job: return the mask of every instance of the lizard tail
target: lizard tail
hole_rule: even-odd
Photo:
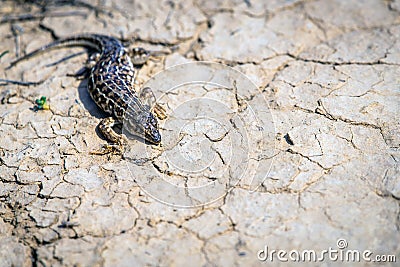
[[[22,61],[26,60],[42,53],[48,50],[55,49],[63,47],[72,47],[79,46],[92,48],[98,51],[101,51],[102,45],[99,39],[89,35],[78,35],[80,36],[75,36],[67,38],[60,39],[39,48],[25,55],[14,60],[10,64],[6,69],[7,70],[13,67]]]

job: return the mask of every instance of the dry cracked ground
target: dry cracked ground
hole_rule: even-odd
[[[394,255],[400,260],[399,94],[400,88],[400,1],[249,0],[245,1],[122,1],[116,0],[83,1],[1,1],[0,10],[1,55],[0,158],[0,266],[184,266],[188,263],[197,266],[247,266],[296,264],[296,251],[315,250],[319,262],[302,262],[295,265],[341,265],[342,261],[321,252],[330,248],[342,252],[349,250],[372,251],[358,265],[373,265],[377,255]],[[5,69],[13,59],[56,39],[83,32],[102,33],[120,38],[129,44],[168,54],[151,58],[140,71],[138,81],[160,84],[153,88],[168,117],[160,123],[163,146],[151,146],[132,140],[125,155],[90,155],[106,142],[95,128],[105,115],[96,107],[86,91],[86,82],[67,75],[77,72],[86,62],[88,55],[83,48],[68,48],[49,52],[23,62],[10,70]],[[209,61],[216,65],[197,64],[162,76],[166,68],[180,63]],[[35,100],[43,96],[48,98],[50,110],[33,111]],[[182,85],[182,77],[212,81],[217,76],[217,83],[197,83]],[[287,251],[278,259],[276,254],[264,254],[265,249]],[[10,83],[3,79],[38,83],[28,86]],[[230,66],[235,78],[218,76]],[[246,83],[243,73],[255,84]],[[157,79],[150,78],[161,71]]]

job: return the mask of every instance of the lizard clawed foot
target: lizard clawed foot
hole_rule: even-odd
[[[91,155],[123,155],[125,151],[125,147],[128,141],[126,137],[127,136],[121,135],[119,141],[116,143],[108,144],[103,144],[101,149],[99,150],[95,150],[90,152]]]
[[[156,103],[152,109],[152,110],[157,117],[161,120],[163,120],[167,117],[165,108],[160,105],[161,104]]]
[[[93,155],[121,155],[123,154],[125,149],[124,145],[120,144],[104,144],[100,150],[91,151],[90,154]]]

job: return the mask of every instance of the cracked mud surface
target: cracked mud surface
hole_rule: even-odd
[[[38,85],[28,87],[1,83],[0,128],[0,266],[103,266],[168,265],[183,266],[188,262],[201,266],[264,265],[257,258],[257,252],[267,246],[272,249],[321,251],[335,246],[339,237],[347,240],[349,249],[370,250],[375,254],[394,254],[400,261],[400,183],[399,166],[400,126],[399,122],[400,74],[400,1],[237,1],[127,2],[126,1],[76,1],[74,5],[62,6],[41,1],[43,6],[3,0],[0,9],[1,53],[8,50],[0,59],[0,78],[27,81],[44,81]],[[148,148],[150,161],[127,168],[127,160],[118,156],[96,156],[88,154],[105,143],[95,129],[103,114],[86,93],[86,81],[67,76],[79,70],[88,57],[83,48],[69,48],[50,52],[22,63],[10,70],[4,70],[11,60],[59,37],[84,32],[110,34],[152,50],[164,50],[177,46],[173,53],[149,61],[138,74],[143,81],[174,64],[204,60],[226,64],[247,75],[256,85],[258,93],[247,98],[254,107],[271,111],[273,119],[273,149],[269,150],[257,143],[262,153],[249,161],[260,166],[255,175],[267,175],[254,193],[243,183],[235,184],[230,192],[209,205],[184,209],[163,204],[146,194],[138,184],[138,179],[149,179],[149,172],[166,173],[171,184],[188,187],[215,180],[230,183],[220,168],[228,166],[224,141],[233,132],[200,124],[188,125],[185,136],[176,141],[166,138],[175,131],[174,116],[167,118],[163,131],[166,141],[164,148]],[[191,145],[197,137],[189,132],[197,126],[210,130],[200,137],[212,143],[218,164],[212,167],[218,176],[190,177],[164,163],[180,154],[195,157],[196,152]],[[169,114],[173,114],[176,101],[186,101],[192,97],[190,87],[162,99]],[[34,101],[41,96],[49,97],[51,110],[33,112]],[[225,98],[224,90],[205,89],[200,94]],[[53,66],[46,66],[72,54],[76,56]],[[188,193],[188,199],[201,199],[201,195]],[[137,156],[142,152],[133,146],[132,153]],[[238,101],[231,104],[238,109],[243,108]],[[17,21],[15,16],[23,16],[24,21]]]

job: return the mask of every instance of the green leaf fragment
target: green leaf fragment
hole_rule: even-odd
[[[36,104],[35,109],[38,110],[49,110],[50,108],[49,104],[47,102],[47,98],[44,96],[43,95],[40,99],[36,99],[35,102]]]

